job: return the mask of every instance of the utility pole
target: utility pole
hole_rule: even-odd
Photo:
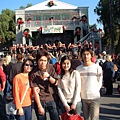
[[[114,49],[114,31],[113,18],[113,0],[109,0],[110,12],[110,29],[111,43],[111,53],[113,54],[115,52]]]

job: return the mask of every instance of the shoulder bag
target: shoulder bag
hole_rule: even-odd
[[[17,115],[17,111],[14,103],[13,102],[13,101],[9,103],[8,104],[6,107],[7,109],[6,110],[7,114],[10,114]],[[28,82],[25,92],[20,103],[21,104],[22,104],[25,97],[28,89],[29,87],[29,82]]]

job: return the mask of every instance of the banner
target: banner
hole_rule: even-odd
[[[42,28],[42,34],[46,34],[57,33],[63,33],[63,25],[49,25],[47,26]]]

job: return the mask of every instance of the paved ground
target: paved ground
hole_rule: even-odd
[[[117,91],[117,83],[115,83],[114,86],[114,90],[113,95],[109,96],[105,96],[101,97],[101,101],[100,112],[100,120],[120,120],[120,96]]]
[[[114,92],[112,96],[102,96],[100,100],[101,105],[100,106],[100,120],[120,120],[120,96],[117,91],[117,83],[115,83],[114,86]],[[32,120],[37,120],[36,117],[34,110],[33,108],[33,113]],[[48,113],[47,115],[48,119],[46,120],[50,120]]]
[[[102,96],[100,102],[101,103],[100,108],[100,120],[120,120],[120,96],[117,91],[117,83],[115,83],[114,86],[114,92],[112,96]],[[37,120],[35,114],[34,113],[34,109],[33,112],[33,119],[31,120]],[[47,120],[51,120],[49,118],[49,114],[48,116],[47,114],[48,118]]]

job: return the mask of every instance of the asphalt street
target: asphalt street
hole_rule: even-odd
[[[103,95],[100,99],[100,120],[120,120],[120,96],[117,91],[117,87],[118,83],[114,83],[113,86],[114,88],[113,95],[107,96]],[[33,119],[31,120],[37,120],[33,109]],[[47,120],[50,120],[49,115],[47,112]]]
[[[105,95],[101,97],[100,104],[101,102],[100,109],[100,120],[120,120],[120,95],[118,94],[117,87],[118,83],[115,83],[113,84],[114,88],[113,95],[107,96],[105,96]]]
[[[100,120],[120,120],[120,95],[118,94],[117,87],[118,83],[114,83],[113,87],[114,85],[114,88],[113,95],[108,96],[104,95],[100,98]],[[34,109],[34,108],[33,106],[32,119],[33,120],[37,120]],[[50,120],[49,115],[47,112],[47,120]]]

